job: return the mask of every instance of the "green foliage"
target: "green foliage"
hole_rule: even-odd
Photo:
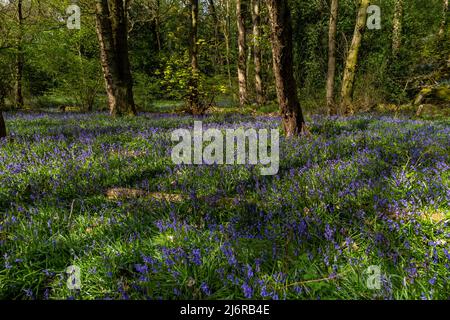
[[[5,100],[9,94],[11,89],[12,89],[12,85],[13,81],[12,80],[10,66],[8,62],[10,61],[10,57],[8,53],[4,51],[0,50],[0,110],[4,107],[5,103]]]
[[[208,77],[202,72],[193,72],[193,71],[189,63],[189,56],[187,52],[183,55],[179,56],[174,55],[164,61],[164,66],[160,72],[159,70],[156,74],[161,76],[160,87],[168,93],[167,97],[176,100],[182,100],[188,103],[193,90],[192,81],[195,81],[198,85],[197,90],[199,98],[200,104],[205,105],[214,105],[216,98],[219,94],[225,94],[227,90],[226,86],[220,82],[217,82],[218,78],[212,78]],[[200,40],[199,45],[203,44]]]
[[[382,103],[408,104],[425,87],[448,82],[448,68],[444,65],[449,56],[448,33],[438,37],[442,14],[442,0],[405,1],[402,23],[402,44],[397,59],[391,56],[394,0],[385,0],[372,2],[382,8],[382,30],[365,30],[358,64],[354,98],[357,109],[366,110]],[[65,97],[83,109],[104,108],[105,95],[99,56],[92,2],[79,0],[82,11],[82,27],[80,31],[66,29],[63,19],[67,1],[43,1],[31,0],[26,2],[22,44],[25,58],[24,79],[25,107],[34,107],[41,96]],[[185,100],[189,95],[189,84],[191,80],[188,57],[190,16],[188,7],[182,0],[137,0],[132,2],[129,12],[130,23],[129,50],[137,104],[144,110],[151,108],[152,100],[166,99]],[[218,95],[230,105],[236,104],[237,92],[236,64],[237,60],[236,20],[234,3],[215,1],[215,18],[209,3],[200,1],[199,32],[200,43],[199,58],[200,73],[198,77],[202,101],[209,103]],[[293,21],[294,63],[300,99],[307,112],[320,112],[324,109],[325,83],[327,68],[329,5],[327,1],[310,1],[290,0]],[[0,9],[0,68],[2,95],[9,104],[13,101],[14,72],[17,50],[17,41],[20,31],[17,22],[14,2]],[[357,6],[355,0],[339,0],[337,51],[336,97],[339,101],[339,89],[347,51],[353,35]],[[273,79],[270,34],[267,6],[261,6],[262,35],[260,41],[262,52],[262,72],[265,94],[269,104],[276,102],[276,92]],[[254,97],[254,66],[251,53],[247,62],[250,98]],[[250,54],[253,40],[250,31],[247,40]],[[251,30],[250,7],[246,27]],[[427,102],[441,104],[446,103],[436,98]],[[228,40],[229,56],[225,49]]]
[[[46,92],[51,95],[60,96],[64,96],[78,106],[86,110],[91,110],[95,107],[98,95],[103,92],[104,84],[101,73],[101,67],[98,59],[99,53],[95,30],[87,27],[80,30],[69,30],[65,28],[43,32],[35,37],[33,47],[28,52],[27,64],[29,69],[40,74],[39,78],[29,84],[31,90],[47,79],[51,80],[45,87],[45,91],[37,93],[38,95]]]
[[[425,1],[405,1],[404,14],[402,21],[402,43],[399,55],[396,60],[392,56],[392,40],[394,0],[371,2],[381,7],[382,30],[365,30],[361,47],[355,85],[354,101],[358,109],[366,110],[385,102],[400,104],[409,103],[426,83],[424,77],[439,69],[439,65],[448,59],[448,41],[443,41],[438,45],[438,32],[441,20],[442,0]],[[292,1],[294,28],[294,42],[297,80],[301,89],[300,98],[307,107],[311,105],[312,110],[321,109],[316,106],[324,105],[324,91],[327,68],[327,40],[329,8],[324,1]],[[337,40],[337,57],[336,98],[339,99],[339,88],[346,56],[353,34],[357,5],[354,0],[339,0],[339,6]],[[421,82],[417,83],[417,76]]]
[[[250,287],[252,299],[448,299],[450,213],[448,205],[449,169],[448,121],[422,121],[385,117],[366,117],[315,119],[310,122],[311,134],[310,139],[281,140],[282,157],[278,177],[262,177],[255,166],[174,166],[170,159],[171,131],[181,127],[191,127],[195,118],[187,116],[143,116],[116,120],[102,114],[41,114],[8,113],[7,117],[15,141],[0,144],[0,209],[1,216],[0,299],[127,299],[247,299]],[[205,124],[222,130],[244,126],[280,127],[279,119],[266,117],[215,115],[203,119]],[[74,264],[81,268],[81,291],[67,289],[66,268]],[[383,277],[380,290],[368,289],[366,269],[371,265],[379,266]],[[108,191],[117,187],[142,190],[143,196],[110,197]],[[171,195],[172,200],[166,200],[160,195]]]
[[[159,78],[155,76],[150,76],[145,73],[139,72],[138,71],[133,73],[133,79],[135,84],[133,90],[135,98],[135,102],[139,110],[151,111],[153,108],[156,101],[165,97],[163,92]],[[174,97],[170,97],[170,99],[174,99]]]

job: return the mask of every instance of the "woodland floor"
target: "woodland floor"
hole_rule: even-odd
[[[170,132],[181,127],[192,128],[194,118],[187,116],[143,114],[138,117],[115,120],[102,113],[93,114],[7,113],[6,118],[11,138],[0,142],[0,298],[45,299],[238,299],[242,298],[265,299],[450,299],[450,121],[430,121],[365,115],[356,117],[326,120],[315,118],[309,120],[311,137],[281,140],[280,172],[275,176],[261,176],[256,166],[175,166],[170,159]],[[206,124],[221,129],[235,127],[280,127],[277,117],[212,115],[201,119]],[[81,290],[68,290],[66,269],[73,264],[80,267]],[[377,289],[367,285],[369,266],[379,266],[381,274],[381,287]]]

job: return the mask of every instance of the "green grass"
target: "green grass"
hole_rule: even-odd
[[[422,121],[369,116],[326,120],[313,118],[309,123],[312,137],[281,141],[280,174],[272,177],[260,177],[258,168],[251,166],[175,166],[170,159],[172,129],[193,126],[193,117],[144,114],[134,118],[112,119],[104,114],[6,114],[11,138],[0,143],[0,299],[123,299],[245,299],[449,299],[450,230],[449,187],[450,126],[448,121]],[[236,116],[225,113],[201,118],[205,122],[221,129],[227,127],[279,127],[279,118]],[[67,286],[66,268],[74,264],[81,268],[81,290],[70,290]],[[368,266],[380,266],[382,288],[373,290],[367,286]],[[115,188],[125,188],[142,191],[143,196],[111,197],[108,192]]]

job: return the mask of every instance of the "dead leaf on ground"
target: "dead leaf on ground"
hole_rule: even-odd
[[[144,191],[139,189],[123,188],[113,188],[107,190],[106,193],[107,198],[111,200],[125,199],[136,198],[144,197],[147,193]]]
[[[124,188],[113,188],[107,190],[106,193],[107,198],[110,200],[130,199],[143,198],[154,199],[160,201],[174,202],[177,203],[184,201],[188,198],[180,194],[159,192],[148,192],[140,189]]]

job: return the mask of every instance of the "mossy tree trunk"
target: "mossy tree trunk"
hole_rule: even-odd
[[[363,32],[366,27],[367,19],[367,11],[369,4],[369,0],[360,0],[360,4],[351,45],[347,57],[344,72],[341,93],[341,110],[344,114],[351,115],[354,113],[353,100],[354,83],[358,60],[358,55],[361,44]]]
[[[271,29],[271,39],[273,55],[273,64],[277,93],[282,119],[283,128],[287,137],[300,135],[306,129],[301,107],[298,99],[296,82],[294,77],[293,58],[292,28],[291,15],[287,1],[271,0],[267,0],[269,12]]]
[[[328,69],[327,78],[326,93],[327,109],[328,116],[336,114],[336,109],[334,95],[334,89],[336,66],[336,37],[337,27],[338,5],[338,0],[331,0],[331,8],[329,24],[328,50]]]
[[[198,54],[198,43],[197,45],[198,37],[198,12],[199,14],[198,0],[190,0],[191,12],[191,18],[190,41],[190,47],[191,69],[191,77],[190,84],[189,106],[191,113],[195,114],[202,113],[199,109],[199,102],[198,79],[199,75]]]
[[[129,0],[115,0],[111,1],[103,0],[96,0],[96,28],[100,46],[101,62],[106,85],[110,113],[112,116],[135,115],[136,111],[133,94],[133,85],[128,52],[128,26],[127,11],[129,4]]]
[[[395,3],[393,23],[392,44],[392,53],[394,58],[397,58],[399,51],[401,47],[402,27],[403,7],[403,0],[396,0]]]

